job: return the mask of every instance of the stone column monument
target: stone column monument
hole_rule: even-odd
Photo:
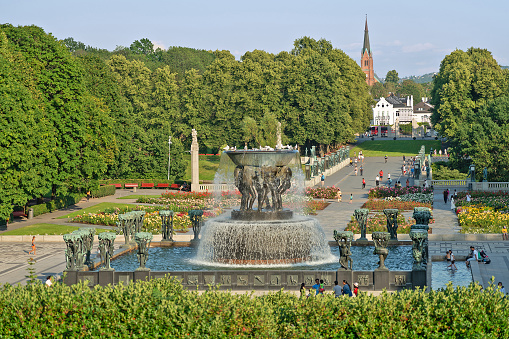
[[[197,140],[197,131],[194,129],[192,129],[192,133],[191,154],[191,191],[199,191],[199,148]]]

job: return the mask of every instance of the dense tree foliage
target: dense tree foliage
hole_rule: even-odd
[[[197,129],[200,146],[208,153],[216,151],[224,145],[243,147],[246,141],[251,146],[275,144],[277,121],[281,122],[285,143],[304,145],[335,146],[350,140],[356,132],[363,131],[368,124],[372,101],[364,75],[359,66],[341,50],[336,49],[326,40],[316,40],[306,37],[296,40],[293,50],[275,55],[257,50],[246,53],[239,61],[228,51],[209,52],[173,46],[167,50],[156,49],[149,39],[136,40],[128,47],[119,46],[112,52],[88,46],[71,38],[59,41],[36,26],[19,27],[3,24],[0,28],[1,44],[0,92],[8,99],[1,102],[3,155],[4,161],[0,174],[5,193],[0,202],[0,218],[8,216],[13,204],[23,205],[31,198],[41,196],[51,189],[54,196],[69,190],[87,189],[97,185],[97,179],[114,178],[166,178],[168,165],[168,138],[172,135],[171,176],[179,179],[185,172],[186,164],[183,155],[190,145],[192,128]],[[257,127],[247,134],[248,126]]]
[[[386,97],[392,94],[394,94],[400,97],[413,96],[414,100],[414,104],[420,102],[422,98],[429,97],[430,88],[430,84],[426,83],[423,84],[414,82],[415,81],[406,79],[399,83],[391,82],[385,82],[384,84],[376,83],[370,88],[370,92],[373,98],[377,99],[381,97]]]
[[[397,83],[399,82],[399,78],[398,74],[396,70],[391,70],[387,72],[386,76],[385,81],[391,83]]]
[[[458,49],[445,57],[441,64],[440,71],[435,77],[432,93],[432,102],[435,106],[432,118],[432,122],[440,133],[450,139],[453,151],[451,159],[455,167],[463,170],[471,160],[476,166],[479,178],[484,167],[488,167],[488,179],[492,181],[509,181],[509,173],[505,167],[500,165],[506,163],[508,154],[509,114],[509,72],[500,67],[489,51],[483,49],[471,48],[465,52]]]

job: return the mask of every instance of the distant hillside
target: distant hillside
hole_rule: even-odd
[[[501,66],[502,69],[509,69],[509,66]]]
[[[438,72],[434,72],[430,73],[418,76],[414,76],[404,77],[400,79],[400,81],[407,80],[412,80],[416,83],[427,83],[433,81],[433,76]]]

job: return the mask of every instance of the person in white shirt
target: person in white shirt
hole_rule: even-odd
[[[472,261],[477,261],[478,259],[478,254],[477,250],[475,250],[474,246],[470,246],[470,253],[467,257],[466,264],[468,268],[469,266],[469,262]]]
[[[471,202],[471,198],[470,194],[467,193],[466,197],[466,201],[469,202]]]
[[[451,264],[448,266],[446,267],[451,267],[451,269],[457,269],[456,265],[455,264],[455,258],[453,253],[452,250],[449,250],[449,254],[448,252],[450,258]]]
[[[52,286],[51,276],[48,276],[46,280],[45,285],[48,287]]]

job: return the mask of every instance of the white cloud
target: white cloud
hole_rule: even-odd
[[[420,43],[412,45],[402,47],[402,51],[405,53],[412,53],[424,51],[432,49],[434,46],[434,45],[428,42],[426,43]]]
[[[167,49],[166,48],[162,42],[160,41],[152,41],[154,50],[157,50],[157,48],[161,48],[163,50]]]

